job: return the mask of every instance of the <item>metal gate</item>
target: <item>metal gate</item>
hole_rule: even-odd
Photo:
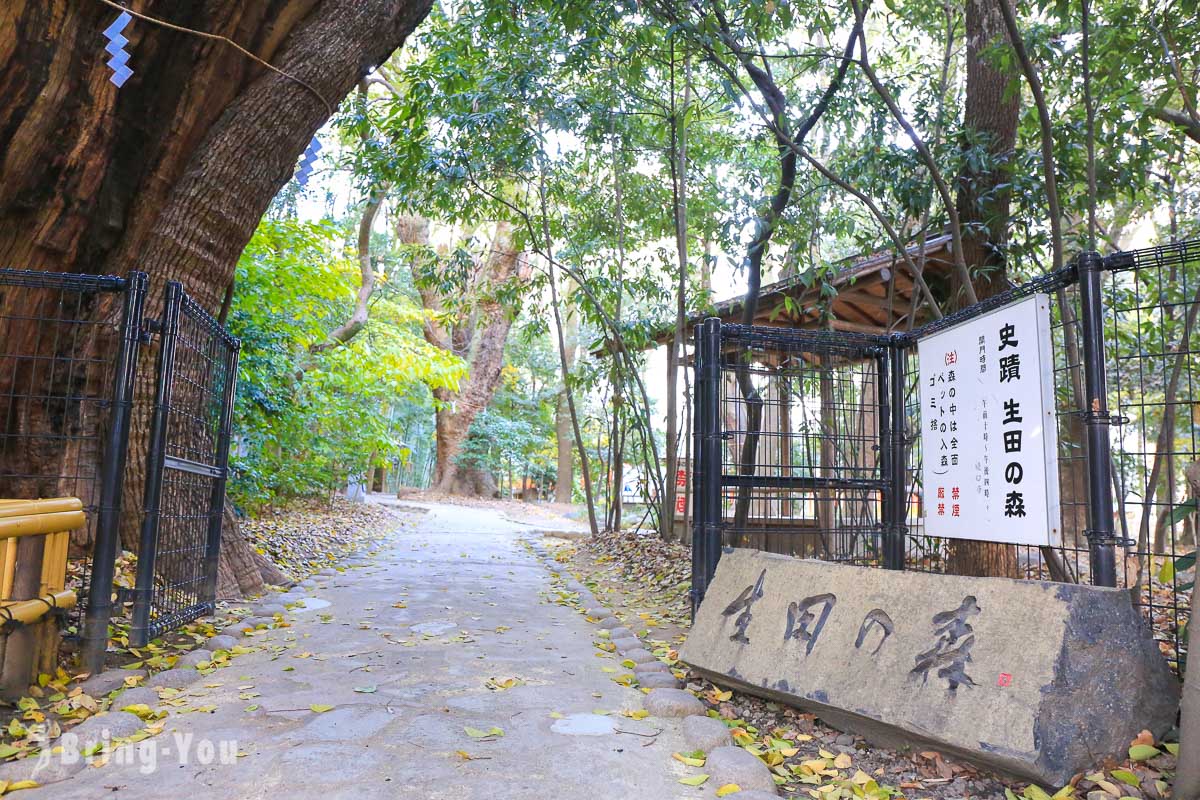
[[[78,497],[82,502],[87,525],[73,537],[81,548],[70,554],[70,571],[79,603],[65,615],[63,636],[84,639],[84,650],[104,651],[112,608],[112,585],[122,511],[122,486],[147,278],[144,273],[133,272],[126,278],[0,269],[0,497],[31,499],[62,496]]]
[[[170,282],[166,288],[157,366],[156,386],[148,452],[144,502],[130,641],[135,647],[214,610],[234,393],[240,345],[220,324],[185,293],[180,283]]]
[[[1181,673],[1185,666],[1190,593],[1194,589],[1200,522],[1200,388],[1200,240],[1108,255],[1082,253],[1072,264],[909,332],[874,335],[728,325],[713,317],[696,327],[692,608],[702,600],[724,547],[735,546],[891,569],[1046,580],[1126,588],[1152,628],[1164,656]],[[931,499],[923,490],[918,343],[924,338],[1034,295],[1043,297],[1048,307],[1053,399],[1056,425],[1061,537],[1055,545],[996,543],[931,535],[925,526]]]
[[[699,526],[693,537],[693,600],[698,603],[712,577],[722,547],[738,547],[859,564],[880,562],[888,545],[896,543],[885,536],[884,517],[892,508],[892,450],[879,444],[890,439],[893,398],[889,382],[891,337],[722,324],[715,317],[696,328],[696,405],[699,421],[695,429],[694,516]]]

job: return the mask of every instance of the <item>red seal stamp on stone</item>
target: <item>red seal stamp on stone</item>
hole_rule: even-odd
[[[1013,677],[1010,673],[1000,673],[997,682],[997,686],[1002,687],[1008,687],[1012,685]]]

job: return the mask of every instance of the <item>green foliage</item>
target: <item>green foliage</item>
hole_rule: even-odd
[[[525,479],[542,486],[552,484],[555,478],[556,444],[554,436],[554,417],[559,391],[557,354],[552,350],[545,330],[538,326],[529,326],[510,336],[500,385],[489,406],[475,418],[458,460],[458,464],[488,471],[497,477],[503,492],[513,490]]]
[[[679,266],[674,248],[677,146],[686,137],[687,226],[684,306],[700,312],[713,300],[705,282],[716,264],[726,273],[717,290],[723,299],[741,289],[738,269],[762,208],[779,181],[780,153],[742,59],[766,69],[785,97],[792,129],[807,115],[834,73],[852,22],[851,8],[811,0],[581,3],[463,0],[437,7],[396,57],[377,71],[369,90],[346,103],[338,120],[346,167],[358,188],[388,186],[388,204],[454,229],[455,240],[441,249],[386,247],[390,276],[373,307],[371,329],[349,346],[310,357],[306,351],[346,315],[356,268],[340,251],[346,232],[331,222],[308,228],[284,220],[260,232],[240,266],[235,320],[253,346],[238,411],[249,423],[243,470],[282,475],[302,467],[280,453],[317,452],[319,441],[292,448],[310,432],[355,417],[378,420],[383,406],[433,413],[428,388],[453,385],[461,367],[423,345],[409,276],[447,300],[442,310],[460,320],[473,314],[472,239],[497,222],[509,222],[533,275],[526,281],[485,288],[482,299],[502,306],[546,352],[510,345],[504,382],[490,408],[479,415],[460,459],[497,474],[548,469],[555,386],[547,272],[554,262],[563,313],[580,321],[580,356],[567,383],[577,392],[585,441],[596,453],[598,478],[610,467],[614,416],[630,462],[650,462],[660,454],[661,420],[632,375],[648,348],[674,321]],[[1099,113],[1095,136],[1102,247],[1171,238],[1200,234],[1200,148],[1161,112],[1186,111],[1195,94],[1200,27],[1194,7],[1160,0],[1103,0],[1092,3],[1092,87]],[[997,153],[989,134],[968,124],[963,6],[925,0],[891,0],[871,5],[866,30],[869,59],[951,187],[975,189],[982,212],[1010,198],[1011,219],[999,241],[1010,281],[1026,279],[1051,265],[1039,121],[1007,37],[1000,36],[980,56],[987,65],[1013,76],[1005,96],[1021,98],[1015,147]],[[804,145],[835,173],[874,199],[887,221],[907,243],[943,231],[949,219],[923,158],[857,64],[851,64],[842,87]],[[1087,207],[1079,4],[1043,0],[1018,6],[1019,26],[1045,87],[1069,253],[1082,247]],[[845,191],[802,163],[790,203],[778,220],[765,261],[764,282],[794,274],[824,303],[836,293],[829,276],[855,254],[890,249],[881,223]],[[253,485],[310,487],[403,449],[384,421],[312,458],[313,474]],[[1182,336],[1181,319],[1121,320],[1116,333],[1124,343]],[[1142,297],[1169,304],[1188,302],[1194,279],[1138,288]],[[948,307],[953,288],[937,276],[930,279],[935,297]],[[1163,423],[1151,404],[1143,423],[1151,432]],[[1142,466],[1118,458],[1118,468],[1132,477]],[[618,339],[633,356],[616,358]],[[789,316],[812,312],[793,303]]]
[[[289,498],[320,495],[344,485],[349,477],[363,475],[370,466],[403,457],[410,447],[398,438],[393,419],[408,405],[432,410],[429,387],[455,389],[464,372],[460,359],[427,345],[420,335],[421,312],[401,286],[392,285],[393,275],[402,280],[402,270],[386,271],[366,329],[345,345],[312,352],[351,311],[359,277],[357,261],[346,251],[346,228],[332,222],[305,223],[285,219],[264,221],[239,261],[229,326],[243,342],[235,415],[236,438],[230,492],[238,504],[249,509]]]

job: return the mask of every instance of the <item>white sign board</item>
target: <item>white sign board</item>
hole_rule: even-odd
[[[647,504],[654,501],[653,493],[644,476],[642,468],[626,464],[623,468],[622,477],[621,495],[622,503],[627,504]]]
[[[928,535],[1031,545],[1058,545],[1061,528],[1049,304],[1047,295],[1037,294],[918,341],[921,413],[925,531]]]

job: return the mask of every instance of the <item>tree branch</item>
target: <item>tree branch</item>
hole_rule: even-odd
[[[1193,119],[1191,115],[1182,110],[1169,108],[1161,108],[1150,112],[1154,118],[1182,129],[1183,134],[1194,141],[1200,144],[1200,120]]]
[[[371,261],[370,246],[370,237],[373,224],[384,200],[385,190],[381,187],[377,187],[368,199],[358,229],[358,252],[361,280],[354,308],[349,318],[328,334],[326,341],[309,346],[310,353],[318,353],[345,344],[355,337],[366,325],[369,315],[369,301],[376,285],[376,275]]]
[[[947,184],[929,149],[902,112],[890,91],[882,82],[870,63],[865,35],[859,37],[860,60],[859,66],[879,97],[884,101],[893,117],[898,122],[914,145],[932,180],[947,212],[952,240],[954,263],[967,298],[968,304],[976,304],[978,300],[964,256],[961,226],[956,204]],[[856,16],[856,29],[861,30],[865,21],[866,7],[855,0],[850,0]]]
[[[916,265],[901,241],[897,232],[871,198],[848,182],[831,171],[828,167],[806,150],[800,149],[800,155],[822,175],[845,191],[858,199],[872,214],[884,229],[911,272],[914,282],[925,296],[931,310],[936,319],[941,319],[943,315],[923,275],[923,270]]]
[[[1008,34],[1024,75],[1030,87],[1039,121],[1045,189],[1050,217],[1052,256],[1052,271],[1061,268],[1064,263],[1064,250],[1061,215],[1056,183],[1053,132],[1047,105],[1038,73],[1027,51],[1018,27],[1010,0],[997,0]]]

